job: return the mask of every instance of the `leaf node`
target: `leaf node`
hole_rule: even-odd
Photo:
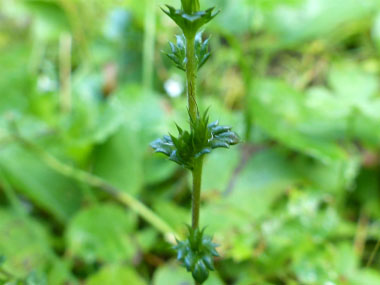
[[[177,258],[187,270],[188,272],[192,272],[192,276],[197,282],[202,283],[208,279],[210,269],[211,271],[215,270],[213,260],[214,257],[218,257],[219,255],[215,248],[219,245],[212,242],[212,237],[204,234],[205,227],[202,230],[198,229],[193,229],[188,225],[188,237],[183,241],[177,241],[177,245],[173,247],[177,253]]]
[[[204,25],[213,19],[220,11],[214,11],[214,7],[207,9],[203,11],[199,11],[189,14],[184,11],[185,10],[180,9],[176,9],[170,5],[166,5],[167,10],[163,9],[161,10],[170,17],[182,30],[185,35],[196,35],[197,31]]]
[[[208,110],[201,117],[198,112],[197,119],[190,121],[190,132],[182,129],[177,124],[178,136],[176,137],[170,134],[156,140],[151,143],[151,147],[157,152],[165,154],[174,162],[191,170],[193,169],[195,159],[209,153],[214,149],[219,148],[228,148],[232,145],[239,143],[239,136],[228,126],[220,126],[218,121],[209,124]]]
[[[186,39],[184,35],[176,35],[176,44],[169,42],[170,47],[171,51],[169,52],[163,52],[175,65],[175,66],[181,70],[186,71],[187,58],[186,57]],[[210,56],[209,47],[209,38],[203,41],[202,36],[202,32],[198,32],[195,38],[195,53],[197,64],[198,70],[206,63]]]

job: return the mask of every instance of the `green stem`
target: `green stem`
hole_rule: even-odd
[[[186,67],[187,89],[187,94],[189,113],[192,120],[195,120],[197,115],[196,91],[196,80],[197,64],[195,54],[195,34],[186,34],[186,53],[187,63]]]
[[[185,34],[186,40],[186,57],[187,61],[186,68],[187,91],[188,108],[191,122],[197,119],[198,112],[198,108],[196,100],[196,84],[197,72],[198,68],[197,65],[197,60],[195,54],[195,34]],[[192,228],[196,230],[199,226],[200,200],[201,190],[202,171],[203,165],[203,157],[195,159],[194,166],[192,173],[193,180],[192,199]],[[194,282],[195,285],[199,285],[201,284],[195,281]]]
[[[187,63],[186,67],[187,87],[187,94],[189,114],[192,121],[195,121],[197,118],[198,109],[196,99],[196,83],[197,63],[195,55],[195,34],[186,34],[186,53]],[[195,159],[194,168],[192,172],[193,179],[192,200],[192,228],[196,230],[199,226],[200,198],[201,190],[201,181],[202,175],[203,157]]]
[[[376,255],[376,254],[378,251],[380,247],[380,239],[379,239],[376,244],[374,250],[373,250],[367,263],[366,266],[369,267],[371,266]]]
[[[199,226],[199,221],[200,203],[201,185],[202,175],[203,161],[203,157],[202,157],[195,160],[193,172],[192,171],[193,181],[192,202],[192,228],[196,230]]]
[[[146,0],[145,18],[144,29],[143,63],[143,81],[144,91],[148,92],[152,91],[153,80],[153,76],[154,72],[152,63],[154,60],[155,41],[156,25],[156,15],[155,11],[156,7],[156,0]]]
[[[13,279],[14,277],[14,276],[5,270],[1,268],[0,269],[0,274],[4,275],[5,277],[9,279]]]
[[[65,33],[60,36],[59,59],[59,65],[60,87],[60,102],[61,112],[65,113],[70,111],[72,106],[71,82],[71,71],[72,65],[71,67],[72,55],[72,35]]]
[[[146,206],[128,193],[122,191],[108,183],[99,177],[82,170],[74,168],[68,165],[63,163],[38,146],[19,136],[16,136],[16,139],[21,142],[23,146],[27,148],[37,155],[40,159],[50,167],[63,175],[92,186],[101,190],[109,194],[123,204],[129,207],[159,231],[166,235],[171,234],[175,234],[175,232],[169,225]]]

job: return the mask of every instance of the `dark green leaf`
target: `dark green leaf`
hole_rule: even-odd
[[[188,15],[185,11],[181,10],[177,10],[171,6],[167,5],[167,10],[162,9],[164,13],[168,15],[182,30],[185,35],[195,35],[199,29],[213,19],[220,11],[214,12],[214,8],[210,8],[204,11],[199,11]]]
[[[195,230],[188,226],[188,231],[189,231],[187,239],[183,241],[177,241],[177,245],[173,248],[177,251],[177,258],[189,272],[192,272],[193,277],[197,282],[202,283],[208,278],[209,274],[209,270],[214,270],[213,259],[214,256],[219,256],[216,250],[217,245],[213,243],[211,237],[204,234],[205,229],[200,230],[195,228]]]
[[[196,120],[191,120],[190,125],[191,129],[190,133],[177,127],[179,131],[178,137],[172,136],[174,135],[166,136],[151,143],[151,147],[157,152],[162,153],[169,157],[169,159],[189,169],[193,168],[194,160],[206,154],[210,153],[213,149],[222,147],[224,148],[228,148],[232,145],[239,143],[240,139],[236,133],[232,131],[230,127],[218,125],[218,121],[208,124],[209,119],[207,110],[202,117],[197,116]]]
[[[78,210],[82,199],[81,191],[76,182],[56,172],[47,166],[34,155],[24,149],[14,145],[0,150],[0,167],[13,187],[19,191],[32,201],[42,208],[53,214],[60,221],[65,222]],[[22,171],[19,170],[22,164]]]

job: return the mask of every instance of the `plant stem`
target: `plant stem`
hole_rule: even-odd
[[[71,74],[72,40],[72,35],[65,33],[60,36],[59,49],[59,60],[60,92],[60,106],[62,112],[70,112],[72,103],[71,86]]]
[[[185,34],[186,40],[186,53],[187,63],[186,67],[187,87],[187,91],[188,107],[190,116],[192,120],[195,120],[197,115],[196,91],[196,80],[197,64],[195,54],[195,34]]]
[[[380,247],[380,239],[379,239],[376,244],[374,249],[371,254],[367,263],[366,266],[369,267],[371,266],[376,255],[376,254],[378,251]]]
[[[198,110],[196,99],[196,81],[197,63],[195,55],[195,34],[186,34],[186,53],[187,63],[186,67],[187,85],[187,94],[189,114],[192,121],[196,121]],[[192,228],[196,230],[199,226],[200,198],[203,161],[203,157],[195,159],[194,168],[192,172],[193,179],[192,200]]]
[[[166,235],[175,235],[175,231],[169,225],[146,206],[138,200],[129,194],[113,186],[99,177],[85,171],[73,167],[67,164],[63,163],[43,149],[31,142],[17,135],[14,137],[24,146],[36,155],[48,166],[63,175],[92,186],[101,190],[109,194],[121,203],[129,207],[159,231]]]
[[[1,268],[0,269],[0,274],[4,275],[6,278],[13,279],[14,277],[14,276],[5,270]]]
[[[153,80],[153,75],[154,71],[152,62],[154,61],[155,39],[156,27],[156,15],[155,11],[156,7],[156,0],[146,0],[145,18],[144,29],[143,63],[143,81],[144,91],[148,92],[152,90]]]
[[[194,164],[194,168],[192,172],[193,180],[192,201],[192,228],[196,230],[199,226],[199,219],[200,203],[201,185],[202,175],[203,161],[203,157],[199,157],[201,158],[196,159]]]

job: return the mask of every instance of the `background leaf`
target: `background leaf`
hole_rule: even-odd
[[[66,235],[68,248],[71,254],[81,258],[88,262],[93,262],[97,261],[104,262],[113,262],[127,260],[131,260],[136,252],[136,248],[133,245],[133,240],[130,235],[136,225],[136,220],[134,215],[125,211],[119,206],[111,204],[102,204],[104,205],[93,206],[87,209],[81,210],[74,218],[68,227]]]

